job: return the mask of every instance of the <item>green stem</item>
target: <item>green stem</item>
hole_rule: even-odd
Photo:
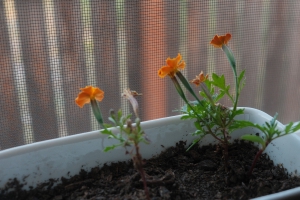
[[[92,99],[94,100],[91,100],[91,104],[93,112],[94,115],[101,127],[102,128],[104,127],[103,122],[103,120],[101,112],[99,107],[96,101],[97,100]]]
[[[182,89],[180,85],[175,76],[173,77],[171,77],[171,79],[173,83],[174,84],[176,89],[178,93],[184,101],[193,111],[198,118],[200,118],[200,117],[196,111],[195,113],[195,111],[186,98]]]
[[[198,102],[202,107],[204,107],[201,102],[197,96],[194,92],[189,83],[186,79],[179,70],[177,73],[176,71],[176,74],[177,76],[185,87],[192,95]]]
[[[211,117],[215,120],[215,118],[207,109],[201,102],[194,92],[189,83],[186,79],[179,70],[177,73],[176,71],[176,74],[182,83],[185,87],[195,98],[205,111],[205,112],[209,113]],[[214,103],[213,106],[215,106]]]
[[[233,71],[235,80],[235,94],[236,92],[235,98],[233,110],[233,112],[235,112],[237,107],[237,104],[239,96],[239,86],[237,73],[236,68],[236,62],[232,52],[228,46],[223,44],[222,49],[225,53],[228,59]]]

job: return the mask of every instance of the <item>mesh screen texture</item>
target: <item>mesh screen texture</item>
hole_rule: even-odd
[[[0,122],[1,131],[0,150],[35,142],[99,129],[89,105],[79,108],[74,101],[80,91],[78,90],[88,85],[99,86],[105,93],[105,97],[99,104],[106,120],[111,108],[117,110],[121,108],[125,114],[132,112],[128,102],[121,98],[121,92],[128,87],[143,94],[138,100],[140,108],[140,117],[143,121],[180,114],[172,111],[179,108],[183,105],[169,77],[162,79],[157,76],[158,69],[164,65],[167,57],[174,57],[180,52],[187,65],[183,72],[187,79],[191,80],[202,71],[209,74],[213,72],[224,75],[233,87],[233,75],[226,57],[220,49],[213,48],[209,43],[214,35],[233,34],[229,45],[235,55],[239,72],[246,69],[246,84],[240,96],[239,106],[254,107],[273,115],[278,112],[280,122],[298,121],[300,117],[300,42],[299,38],[300,26],[300,1],[279,0],[251,1],[239,1],[159,0],[155,1],[143,0],[43,0],[1,0],[0,5]],[[230,100],[226,99],[222,103],[230,107]]]

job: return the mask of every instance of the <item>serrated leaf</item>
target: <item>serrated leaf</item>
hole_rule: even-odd
[[[250,141],[259,143],[260,144],[264,147],[265,147],[265,141],[260,137],[255,135],[251,135],[247,134],[248,135],[243,135],[241,138],[241,139]]]

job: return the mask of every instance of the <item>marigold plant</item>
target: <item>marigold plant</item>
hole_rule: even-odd
[[[242,83],[244,76],[244,71],[237,77],[235,61],[233,54],[227,45],[231,37],[230,33],[224,36],[215,36],[211,42],[213,46],[223,49],[229,59],[234,75],[236,81],[235,86],[236,91],[235,95],[230,94],[230,86],[226,84],[224,75],[219,76],[214,73],[212,75],[212,79],[210,80],[208,75],[204,75],[203,71],[192,80],[189,82],[201,87],[200,95],[203,99],[201,101],[199,96],[197,96],[187,80],[178,69],[184,69],[176,67],[182,58],[181,55],[173,59],[168,58],[167,61],[170,60],[174,61],[169,63],[169,69],[165,66],[161,67],[157,74],[161,77],[169,75],[174,84],[177,91],[181,98],[185,101],[186,105],[180,110],[187,115],[183,116],[182,119],[195,119],[194,125],[198,130],[192,134],[198,137],[194,141],[191,147],[199,141],[206,135],[210,135],[219,141],[224,150],[223,150],[225,166],[227,171],[228,152],[228,148],[230,136],[235,127],[235,122],[234,117],[243,113],[243,110],[237,110],[237,105],[239,94],[243,84]],[[233,110],[217,102],[222,99],[226,95],[232,100],[233,106]],[[181,81],[182,85],[186,88],[195,99],[197,101],[188,101],[177,79],[177,78]]]
[[[194,124],[197,130],[192,134],[198,138],[194,140],[192,145],[188,149],[188,150],[205,136],[210,135],[217,140],[223,149],[223,155],[226,172],[228,169],[228,147],[230,144],[230,135],[234,130],[246,127],[254,127],[258,129],[264,134],[264,138],[254,135],[244,135],[241,139],[259,143],[261,147],[254,159],[248,174],[250,176],[257,161],[270,142],[277,138],[294,132],[300,129],[300,122],[296,126],[292,122],[286,126],[285,131],[278,131],[276,120],[277,114],[268,124],[268,122],[264,125],[253,124],[252,122],[240,120],[234,120],[237,115],[243,114],[244,110],[237,108],[240,93],[244,85],[245,70],[243,70],[238,76],[236,64],[236,61],[232,52],[228,45],[232,35],[228,33],[225,35],[215,35],[210,43],[214,47],[222,49],[226,56],[233,72],[235,85],[234,94],[231,94],[230,85],[227,85],[224,75],[219,76],[213,72],[210,79],[208,75],[204,75],[203,71],[192,80],[189,82],[201,87],[201,91],[199,93],[202,98],[202,100],[197,96],[180,70],[184,69],[185,63],[180,54],[175,58],[166,60],[168,65],[160,68],[158,75],[162,78],[169,75],[174,84],[177,91],[186,104],[180,111],[186,114],[180,119],[195,119]],[[188,101],[177,79],[178,78],[182,84],[197,101]],[[232,101],[232,108],[221,104],[219,102],[225,95]]]
[[[120,143],[105,147],[104,151],[106,152],[114,149],[121,146],[125,148],[126,154],[130,154],[135,168],[141,176],[143,182],[146,198],[150,199],[144,171],[143,166],[143,160],[140,151],[139,143],[142,142],[148,144],[149,142],[140,124],[140,120],[138,116],[138,103],[134,96],[142,95],[135,91],[131,91],[129,88],[124,90],[122,96],[126,98],[131,104],[136,115],[135,124],[132,123],[131,119],[131,114],[124,117],[120,109],[117,114],[111,109],[110,114],[109,120],[114,124],[104,124],[101,112],[97,101],[102,101],[104,97],[104,92],[100,88],[91,86],[87,86],[84,88],[80,88],[81,92],[80,92],[75,100],[76,104],[81,108],[86,104],[90,103],[95,117],[102,128],[101,133],[108,135],[108,138],[116,139]],[[110,128],[114,126],[119,129],[119,134],[114,134]],[[133,148],[129,150],[127,148],[133,146]]]

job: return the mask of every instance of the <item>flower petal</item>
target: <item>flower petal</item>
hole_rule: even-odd
[[[203,72],[202,70],[198,76],[195,76],[197,77],[189,82],[193,83],[198,86],[203,82],[207,80],[208,78],[208,73],[205,77]]]
[[[94,90],[94,96],[96,100],[100,102],[101,101],[103,100],[104,96],[104,92],[100,89],[97,87],[95,87]]]
[[[182,58],[181,54],[179,52],[176,58],[175,57],[176,65],[177,67],[180,62]]]
[[[180,69],[184,69],[186,64],[185,63],[182,59],[182,57],[180,53],[178,53],[177,57],[171,59],[169,56],[166,61],[167,65],[160,68],[158,72],[158,76],[162,78],[163,78],[167,75],[171,76],[169,77],[174,77],[176,72]]]
[[[214,47],[218,48],[221,48],[222,46],[222,42],[219,38],[218,35],[215,35],[213,39],[211,40],[210,45],[211,43]]]
[[[80,90],[85,93],[91,96],[93,95],[94,89],[92,86],[86,86],[85,88],[81,88]]]
[[[190,82],[196,84],[194,85],[199,86],[201,82],[200,81],[196,76],[196,79],[191,80]]]
[[[168,66],[163,66],[163,68],[162,66],[158,72],[159,77],[163,78],[167,75],[170,74],[171,70],[172,69]]]
[[[227,33],[224,40],[224,44],[228,45],[227,44],[228,42],[231,38],[231,34]]]
[[[167,65],[168,66],[172,68],[174,68],[175,65],[176,67],[176,58],[170,59],[172,58],[168,58],[166,61]]]
[[[186,64],[183,60],[178,66],[177,68],[180,69],[184,69],[186,65]]]
[[[75,100],[76,103],[81,109],[85,104],[90,103],[90,97],[87,93],[83,92],[81,92]]]
[[[86,88],[82,88],[80,89],[81,91],[78,96],[75,100],[75,101],[78,106],[82,108],[86,103],[90,103],[91,100],[95,100],[96,99],[98,101],[102,101],[102,100],[104,97],[104,92],[100,89],[97,87],[89,86],[84,87]]]
[[[213,39],[211,40],[210,45],[211,43],[214,47],[218,48],[222,48],[223,45],[227,45],[228,42],[231,38],[231,34],[227,33],[226,35],[222,36],[215,35]]]

